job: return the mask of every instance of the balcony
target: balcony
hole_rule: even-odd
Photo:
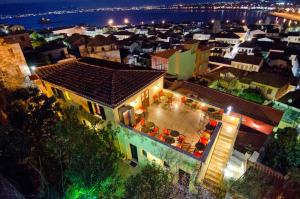
[[[223,110],[195,100],[190,99],[170,91],[165,90],[160,92],[157,96],[153,96],[153,103],[146,108],[140,107],[134,109],[135,125],[132,126],[126,125],[126,128],[129,128],[135,132],[143,135],[151,139],[161,143],[173,149],[203,162],[206,160],[212,147],[214,142],[217,137],[222,125]]]

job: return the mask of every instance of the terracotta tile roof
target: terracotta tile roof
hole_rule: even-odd
[[[178,51],[178,49],[171,49],[169,50],[168,50],[160,52],[155,53],[151,56],[161,57],[162,58],[169,59],[172,55]]]
[[[216,90],[190,82],[184,82],[181,87],[185,89],[191,90],[193,92],[198,94],[198,97],[203,99],[210,104],[215,105],[221,108],[225,108],[229,106],[232,106],[235,112],[239,113],[258,120],[264,122],[273,126],[277,126],[280,121],[282,117],[284,112],[281,111],[268,106],[261,105],[241,99],[241,98],[225,93],[220,92]]]
[[[114,108],[136,93],[164,75],[164,72],[139,67],[135,67],[115,62],[91,58],[83,58],[78,60],[41,67],[36,70],[36,72],[39,78],[46,81],[65,88],[76,93],[81,96],[108,106]]]
[[[241,125],[239,129],[239,134],[238,132],[237,138],[235,143],[234,148],[240,152],[245,153],[249,150],[251,149],[256,151],[259,152],[264,144],[268,136],[268,135],[262,133],[246,126],[242,125]]]
[[[260,65],[260,64],[263,60],[263,58],[258,56],[251,55],[237,54],[233,60],[231,61],[233,62],[237,62],[249,64],[256,65]]]

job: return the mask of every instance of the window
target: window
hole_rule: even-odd
[[[165,168],[170,168],[170,165],[165,161],[164,160],[163,164]]]
[[[63,93],[61,90],[53,87],[51,87],[51,89],[55,97],[61,99],[65,100]]]
[[[272,93],[272,89],[268,88],[267,93],[269,95]]]
[[[88,101],[88,103],[87,101],[90,113],[94,115],[94,114],[99,116],[104,120],[106,120],[106,117],[104,108],[101,106],[99,104]]]
[[[71,99],[68,92],[66,90],[65,93],[64,93],[67,100],[71,100]]]
[[[143,156],[147,158],[147,152],[144,150],[142,150],[142,152]]]

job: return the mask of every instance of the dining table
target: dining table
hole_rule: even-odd
[[[179,136],[181,134],[179,132],[175,130],[171,130],[170,133],[171,136],[175,138]]]
[[[195,146],[196,149],[200,151],[204,151],[205,147],[205,145],[203,143],[199,142],[197,142]]]
[[[165,142],[170,144],[174,144],[175,143],[175,139],[172,137],[169,136],[165,138]]]

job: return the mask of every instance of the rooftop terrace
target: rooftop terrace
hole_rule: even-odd
[[[137,123],[134,127],[135,131],[164,144],[172,148],[204,162],[206,159],[211,149],[213,144],[221,131],[228,130],[235,132],[237,128],[237,123],[233,124],[222,119],[224,114],[223,110],[195,100],[190,99],[170,91],[161,91],[159,95],[155,97],[155,102],[147,108],[140,108],[135,110],[135,115]]]

